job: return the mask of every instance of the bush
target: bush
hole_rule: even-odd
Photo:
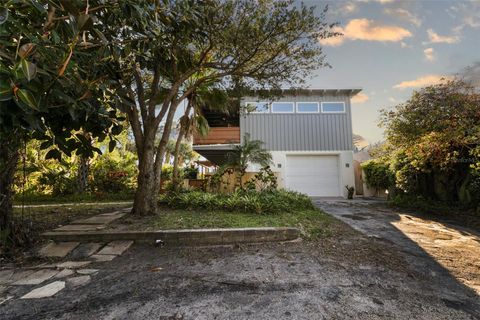
[[[362,164],[362,168],[365,174],[365,180],[368,187],[376,189],[376,190],[387,189],[395,185],[395,177],[392,171],[390,170],[388,165],[384,163],[377,160],[371,160]]]
[[[186,179],[197,179],[198,171],[198,169],[194,167],[187,167],[183,168],[183,177]]]
[[[303,209],[314,209],[314,205],[309,197],[300,193],[283,190],[276,190],[274,191],[263,191],[259,192],[253,191],[237,191],[230,194],[210,193],[198,191],[192,191],[162,195],[160,201],[166,203],[169,207],[177,209],[187,209],[192,210],[199,209],[214,210],[237,211],[252,213],[264,214],[286,212],[292,212]]]

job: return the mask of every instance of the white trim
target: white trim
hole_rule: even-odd
[[[251,101],[249,102],[245,102],[245,107],[246,107],[250,104],[266,104],[268,109],[266,112],[253,111],[249,113],[262,114],[266,114],[271,112],[271,107],[269,102],[263,101]]]
[[[315,114],[320,113],[320,106],[319,102],[309,101],[303,101],[301,102],[296,102],[296,113],[305,114]],[[317,106],[317,111],[312,112],[308,111],[308,112],[303,111],[299,111],[298,107],[299,106],[297,105],[302,103],[308,103],[313,104],[314,102]]]
[[[270,110],[272,114],[290,114],[295,113],[295,102],[283,101],[275,101],[270,104]],[[279,104],[283,103],[284,104],[291,104],[292,106],[292,111],[287,111],[277,112],[273,111],[273,105],[278,103]]]
[[[324,113],[346,113],[346,106],[344,101],[324,101],[322,102],[321,103],[321,112]],[[323,105],[326,103],[335,103],[342,104],[343,106],[343,111],[324,111],[323,109]]]

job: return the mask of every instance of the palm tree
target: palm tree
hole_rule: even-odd
[[[185,137],[190,136],[195,131],[201,135],[204,136],[208,134],[209,128],[208,121],[203,116],[201,110],[202,107],[207,105],[218,110],[224,110],[227,105],[227,95],[225,91],[214,87],[214,84],[207,84],[199,87],[188,96],[187,101],[187,105],[183,116],[180,118],[179,123],[180,128],[173,154],[174,158],[172,183],[175,190],[179,185],[179,167],[181,160],[180,152],[182,141]]]
[[[263,167],[267,166],[271,163],[272,159],[271,153],[263,148],[263,142],[259,140],[251,140],[249,134],[244,134],[243,144],[234,147],[234,150],[228,153],[226,157],[226,166],[234,169],[237,173],[237,185],[243,189],[243,184],[242,179],[246,172],[249,163],[256,163],[262,165]]]

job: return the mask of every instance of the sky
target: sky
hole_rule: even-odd
[[[361,93],[352,99],[353,131],[372,143],[383,140],[383,130],[377,126],[381,108],[391,108],[407,100],[414,89],[438,82],[443,77],[451,77],[480,61],[480,0],[472,1],[443,1],[437,0],[421,1],[382,0],[337,1],[303,0],[307,6],[316,6],[319,13],[327,3],[330,7],[327,16],[328,22],[339,22],[338,32],[344,33],[343,37],[320,40],[326,55],[326,61],[333,67],[312,71],[312,79],[307,80],[307,85],[312,88],[342,88],[359,87],[363,89]]]

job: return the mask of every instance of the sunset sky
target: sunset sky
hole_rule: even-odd
[[[414,89],[437,82],[442,76],[451,76],[480,61],[480,1],[416,1],[374,0],[352,1],[321,1],[309,0],[303,2],[308,5],[316,5],[319,12],[325,4],[329,4],[328,20],[341,23],[338,31],[344,33],[343,37],[322,41],[328,61],[333,69],[323,69],[314,71],[314,78],[307,83],[312,87],[330,88],[359,87],[363,88],[363,92],[353,99],[353,126],[354,132],[361,135],[371,142],[382,140],[382,131],[377,125],[380,109],[391,107],[407,99]]]

